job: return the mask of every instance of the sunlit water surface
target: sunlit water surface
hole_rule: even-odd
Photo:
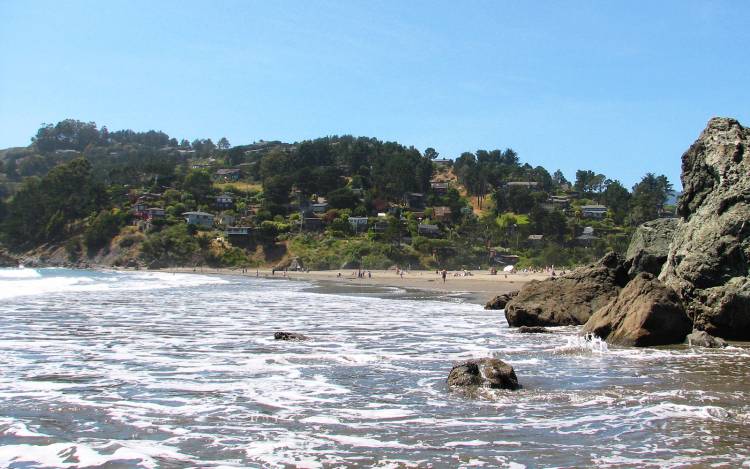
[[[396,289],[374,292],[363,288],[358,294],[324,294],[301,282],[160,273],[85,272],[56,269],[0,269],[0,466],[17,468],[56,467],[354,467],[493,467],[586,466],[617,467],[709,465],[750,466],[750,349],[738,344],[721,351],[686,348],[622,349],[579,339],[575,328],[561,328],[553,334],[519,334],[508,329],[502,314],[453,298],[422,298]],[[446,389],[445,380],[454,360],[495,355],[515,366],[523,391],[484,390],[472,397]],[[300,331],[312,339],[304,342],[273,341],[274,330]]]

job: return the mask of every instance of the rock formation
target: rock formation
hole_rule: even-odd
[[[675,290],[682,299],[690,316],[695,322],[695,327],[714,335],[730,339],[750,340],[750,129],[744,129],[735,119],[713,118],[698,139],[682,157],[682,182],[684,190],[678,206],[678,213],[681,218],[676,228],[667,259],[659,278]]]
[[[678,222],[676,218],[665,218],[647,222],[637,227],[631,239],[626,255],[626,261],[632,264],[628,273],[631,279],[640,272],[646,272],[658,276],[667,259],[672,241]]]
[[[704,331],[695,330],[687,336],[685,342],[690,346],[712,348],[719,348],[726,347],[726,343],[723,339],[712,336]]]
[[[504,309],[508,302],[519,293],[517,290],[512,292],[506,293],[496,296],[485,305],[484,309],[489,310],[499,310]]]
[[[513,367],[499,359],[491,358],[482,358],[480,359],[473,359],[458,363],[453,366],[449,374],[447,381],[448,385],[457,387],[482,386],[498,389],[508,389],[515,390],[521,387],[519,384]]]
[[[641,273],[622,289],[616,298],[593,314],[584,327],[584,333],[590,332],[613,344],[633,346],[650,346],[682,343],[692,327],[681,300],[675,292],[648,273]]]
[[[308,337],[302,334],[291,332],[279,331],[281,332],[275,332],[274,337],[275,341],[276,340],[299,341],[308,340]]]
[[[620,290],[628,281],[627,266],[622,258],[614,253],[609,253],[594,264],[577,269],[570,273],[559,277],[527,284],[505,307],[505,315],[510,327],[529,326],[556,326],[584,324],[591,317],[592,313],[615,298]]]
[[[550,330],[540,326],[522,326],[518,328],[518,333],[553,333]]]

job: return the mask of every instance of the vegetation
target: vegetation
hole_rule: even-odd
[[[572,265],[590,261],[609,249],[624,250],[632,227],[665,214],[665,204],[674,191],[666,177],[648,173],[630,191],[619,182],[590,170],[578,170],[572,183],[558,170],[551,175],[545,168],[522,163],[513,149],[464,152],[451,165],[437,164],[438,151],[430,147],[423,153],[413,147],[361,137],[335,136],[290,144],[264,141],[234,147],[222,136],[215,145],[211,139],[178,140],[162,132],[110,131],[93,123],[69,120],[40,127],[28,147],[0,150],[0,240],[16,251],[47,245],[63,246],[71,259],[95,258],[114,250],[118,262],[134,262],[152,266],[195,265],[249,266],[275,263],[296,255],[311,269],[331,269],[345,267],[388,268],[394,265],[433,268],[484,267],[517,259],[517,266]],[[187,224],[185,212],[209,212],[215,222]],[[240,227],[228,233],[227,226]]]

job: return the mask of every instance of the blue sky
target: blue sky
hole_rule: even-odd
[[[106,125],[111,129],[162,130],[178,138],[227,138],[234,144],[273,139],[292,141],[337,134],[365,135],[426,149],[430,145],[449,158],[475,149],[514,148],[524,162],[562,171],[572,179],[576,169],[592,169],[631,186],[647,171],[662,173],[678,183],[681,156],[712,116],[731,116],[750,126],[750,1],[573,1],[569,2],[271,1],[136,1],[102,2],[0,0],[0,147],[27,145],[40,124],[70,117]]]

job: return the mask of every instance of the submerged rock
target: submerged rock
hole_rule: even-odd
[[[508,302],[513,298],[518,295],[518,291],[514,291],[512,292],[506,293],[496,296],[488,302],[485,305],[484,309],[489,310],[499,310],[504,309]]]
[[[512,366],[498,359],[492,358],[482,358],[480,359],[473,359],[458,363],[453,366],[449,374],[447,381],[448,385],[457,387],[482,386],[498,389],[507,389],[514,390],[520,388],[515,372]]]
[[[586,323],[593,313],[616,297],[619,291],[628,281],[627,266],[623,258],[614,253],[609,253],[597,262],[588,266],[579,268],[564,276],[527,284],[505,307],[505,315],[510,327],[529,326],[553,326],[578,325]]]
[[[696,327],[713,335],[731,339],[750,340],[750,129],[743,128],[737,120],[726,118],[713,118],[698,139],[682,156],[682,183],[684,190],[678,205],[679,222],[660,278],[680,295]]]
[[[522,326],[518,328],[518,332],[521,333],[552,333],[552,331],[540,326]]]
[[[637,227],[631,239],[626,255],[626,261],[631,264],[628,274],[632,278],[640,272],[648,272],[658,277],[667,258],[678,222],[677,218],[665,218],[647,222]]]
[[[583,328],[584,333],[592,333],[612,344],[635,346],[649,346],[682,343],[691,329],[691,322],[687,316],[682,302],[675,292],[648,273],[641,273],[625,287],[614,300],[595,312]]]
[[[291,332],[279,331],[281,332],[275,332],[274,337],[275,341],[276,340],[299,341],[308,340],[308,337],[302,334]]]
[[[726,342],[722,339],[713,336],[704,331],[695,330],[687,336],[685,340],[688,345],[693,346],[711,348],[722,348],[727,346]]]

